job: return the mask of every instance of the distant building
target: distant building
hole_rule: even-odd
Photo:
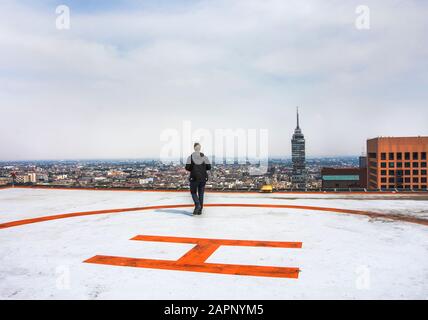
[[[304,189],[306,186],[306,179],[307,179],[306,175],[305,154],[305,139],[299,125],[299,114],[297,108],[297,126],[292,137],[291,143],[292,145],[292,167],[293,165],[292,174],[292,183],[294,188]]]
[[[16,183],[21,184],[26,184],[30,183],[35,184],[39,182],[48,182],[49,180],[48,175],[43,173],[37,173],[32,172],[23,174],[17,175],[15,175],[15,179]]]
[[[10,184],[13,182],[12,178],[6,177],[0,177],[0,186]]]
[[[149,184],[154,182],[154,178],[150,177],[152,178],[140,178],[139,180],[139,184],[144,185]]]
[[[30,178],[28,174],[24,175],[17,175],[16,178],[16,183],[21,184],[29,183],[30,182]]]
[[[427,164],[428,142],[428,137],[381,137],[367,140],[368,168],[368,189],[391,189],[395,188],[400,189],[427,189]]]
[[[38,182],[37,181],[37,174],[35,173],[28,173],[29,181],[29,182],[34,183]]]
[[[48,174],[42,173],[38,173],[36,176],[36,182],[49,182],[49,178]]]
[[[360,156],[359,159],[359,167],[362,168],[367,168],[367,156]]]
[[[321,168],[322,184],[322,190],[333,189],[355,189],[366,188],[367,184],[367,169],[363,167],[361,168]]]

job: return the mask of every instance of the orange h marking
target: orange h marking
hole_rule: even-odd
[[[288,248],[302,248],[302,242],[282,242],[264,241],[242,240],[210,239],[161,236],[138,235],[130,240],[176,243],[190,243],[196,245],[176,261],[170,260],[146,259],[97,255],[84,261],[86,263],[145,268],[199,272],[240,275],[269,277],[290,278],[298,278],[299,272],[299,268],[289,267],[258,266],[211,263],[204,262],[221,246],[244,246],[265,247]]]

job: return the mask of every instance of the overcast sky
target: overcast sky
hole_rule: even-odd
[[[428,1],[407,0],[343,1],[282,0],[150,1],[33,1],[1,0],[0,8],[0,160],[102,158],[131,158],[158,157],[161,148],[160,133],[167,128],[181,130],[183,121],[191,121],[193,129],[269,129],[269,156],[290,157],[290,141],[295,125],[295,107],[300,105],[302,130],[307,138],[307,156],[358,155],[364,150],[366,139],[377,136],[428,135],[428,18]],[[64,2],[71,9],[71,30],[57,30],[55,8]],[[355,27],[356,7],[362,3],[370,7],[370,30],[359,30]]]

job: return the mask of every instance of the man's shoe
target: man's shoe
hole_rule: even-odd
[[[202,207],[199,206],[195,207],[195,208],[193,212],[193,215],[199,215],[201,210],[201,208]]]
[[[198,212],[197,214],[200,215],[202,214],[202,209],[204,208],[201,207]]]

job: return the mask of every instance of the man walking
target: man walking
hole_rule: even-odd
[[[202,146],[198,143],[194,143],[194,151],[187,159],[185,169],[191,173],[189,178],[190,184],[190,190],[193,200],[195,204],[194,215],[201,215],[203,207],[204,191],[206,182],[208,178],[207,170],[211,170],[211,165],[208,158],[204,154],[200,152]]]

